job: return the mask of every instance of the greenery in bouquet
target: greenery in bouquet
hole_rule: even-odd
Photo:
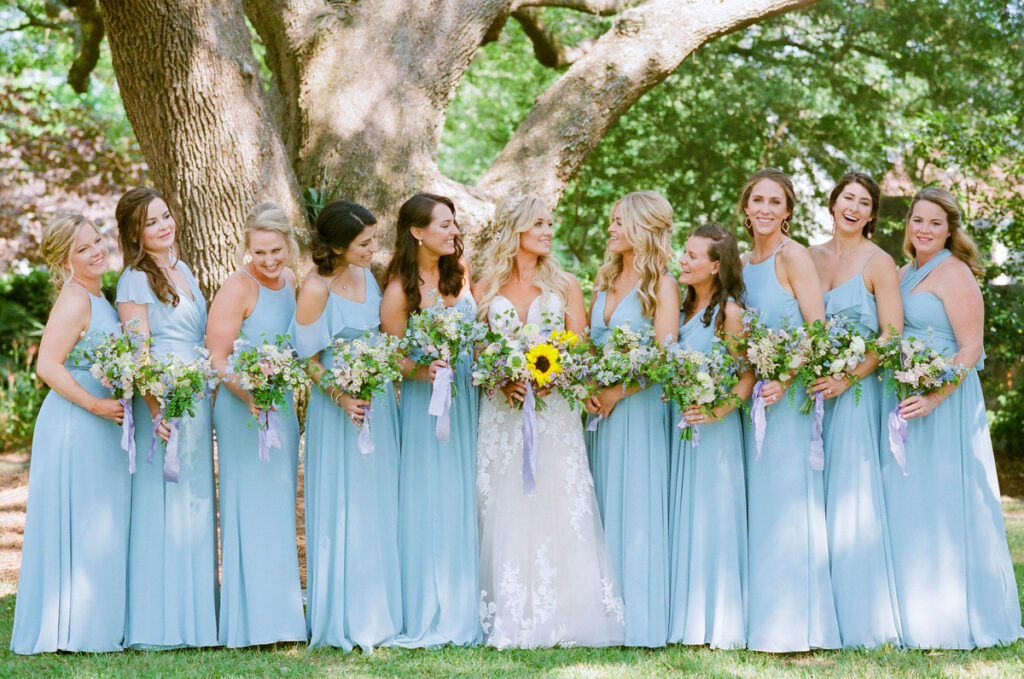
[[[331,344],[332,366],[324,371],[319,383],[322,388],[327,389],[334,387],[344,391],[354,398],[369,401],[375,394],[383,392],[388,384],[394,383],[402,378],[401,367],[401,359],[405,354],[404,342],[400,339],[389,335],[372,335],[368,333],[360,338],[350,339],[338,338]]]

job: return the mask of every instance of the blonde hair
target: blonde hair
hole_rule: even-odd
[[[293,266],[299,256],[299,246],[294,231],[285,211],[278,204],[271,202],[263,202],[252,208],[246,218],[243,235],[237,251],[237,258],[238,264],[242,264],[249,247],[252,232],[258,230],[278,233],[284,239],[288,252],[287,266]]]
[[[511,278],[514,269],[515,257],[520,247],[520,235],[532,228],[540,217],[551,212],[548,207],[541,199],[531,195],[508,197],[497,206],[493,222],[489,226],[488,238],[481,259],[487,267],[481,274],[482,287],[478,310],[478,319],[486,321],[489,306],[499,291]],[[553,293],[558,295],[564,305],[566,301],[566,281],[559,263],[553,255],[539,255],[533,283],[542,289],[542,294]]]
[[[911,201],[906,220],[908,225],[916,204],[921,201],[928,201],[940,207],[946,214],[949,233],[944,246],[950,250],[953,255],[968,265],[975,277],[980,278],[984,275],[984,269],[978,261],[979,253],[976,243],[962,229],[962,213],[955,197],[948,190],[935,186],[920,189]],[[916,250],[910,237],[909,228],[906,228],[903,249],[911,259],[916,260]]]
[[[64,213],[56,215],[50,220],[43,231],[40,243],[40,249],[50,273],[55,295],[72,279],[74,273],[69,264],[69,260],[72,249],[82,228],[87,225],[91,226],[99,233],[98,227],[89,219],[79,214]]]
[[[655,191],[640,191],[627,194],[613,206],[611,214],[619,209],[624,233],[634,250],[634,266],[640,277],[636,287],[644,317],[653,320],[657,307],[657,291],[660,278],[666,271],[667,264],[672,256],[671,239],[673,224],[673,208],[665,198]],[[623,259],[620,253],[606,252],[604,262],[597,274],[595,284],[597,290],[605,290],[613,286],[623,270]]]

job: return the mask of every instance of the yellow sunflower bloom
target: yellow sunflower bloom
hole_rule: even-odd
[[[552,378],[553,374],[560,373],[562,369],[559,360],[559,352],[555,347],[549,344],[539,344],[529,350],[526,356],[531,376],[539,387],[544,387]]]
[[[579,343],[580,339],[578,335],[568,330],[559,331],[552,334],[552,339],[556,342],[558,342],[573,346]]]

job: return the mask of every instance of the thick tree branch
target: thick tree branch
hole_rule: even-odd
[[[105,35],[102,16],[96,0],[65,0],[64,4],[72,10],[77,20],[76,37],[76,55],[69,70],[68,81],[74,92],[81,94],[88,90],[89,78],[99,60],[101,44]]]
[[[9,27],[4,29],[0,32],[14,32],[33,27],[48,29],[63,30],[67,30],[67,23],[55,21],[49,21],[36,15],[30,8],[22,3],[16,3],[16,7],[26,18],[25,22],[16,26]]]
[[[516,11],[522,8],[537,7],[553,7],[570,9],[601,16],[612,16],[632,6],[639,4],[638,0],[514,0],[511,10]]]
[[[650,0],[642,5],[622,12],[611,29],[601,37],[587,55],[578,61],[544,93],[483,178],[479,188],[487,195],[498,196],[527,191],[535,193],[550,203],[556,202],[568,182],[618,118],[646,92],[667,77],[691,54],[702,45],[720,36],[783,13],[811,5],[816,0],[728,0],[684,3],[679,0]]]
[[[563,44],[559,36],[548,28],[543,22],[540,10],[536,8],[524,8],[511,14],[522,27],[533,46],[534,54],[540,64],[552,68],[564,68],[572,64],[585,54],[594,43],[594,40],[584,40],[574,46],[567,46]]]

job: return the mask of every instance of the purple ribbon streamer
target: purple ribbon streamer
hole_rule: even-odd
[[[756,449],[756,454],[755,461],[760,460],[766,431],[766,426],[765,403],[762,393],[763,387],[770,381],[766,380],[758,380],[754,386],[751,413],[755,437]]]
[[[163,419],[162,414],[157,414],[153,422],[153,427],[151,443],[147,458],[147,463],[152,464],[159,439],[157,434],[157,430]]]
[[[814,471],[824,471],[823,428],[824,406],[824,399],[821,392],[816,392],[813,396],[814,401],[813,416],[814,417],[812,431],[809,459],[810,468]]]
[[[890,412],[888,416],[888,436],[890,449],[894,458],[899,466],[904,476],[908,475],[906,468],[906,461],[905,444],[907,437],[908,422],[902,415],[900,411],[900,406],[897,404]]]
[[[593,432],[597,430],[599,422],[603,419],[603,415],[597,414],[596,416],[592,416],[589,422],[586,427],[586,431]]]
[[[137,452],[135,440],[135,425],[132,404],[124,398],[118,400],[122,404],[124,411],[122,429],[121,448],[127,452],[128,456],[128,467],[130,475],[136,473],[136,462]]]
[[[531,383],[527,382],[522,414],[523,456],[522,476],[524,495],[531,495],[535,494],[535,483],[534,474],[538,468],[537,449],[538,441],[536,417],[536,402]]]
[[[700,445],[700,431],[698,426],[694,424],[690,424],[683,414],[676,426],[677,429],[684,430],[688,428],[692,428],[691,439],[691,447],[695,448]]]
[[[164,457],[163,474],[164,480],[168,482],[177,483],[179,479],[180,463],[178,452],[180,418],[169,419],[170,433],[167,443]]]
[[[436,440],[445,442],[450,440],[450,408],[452,403],[451,386],[454,376],[454,371],[449,367],[437,369],[434,378],[430,401],[428,407],[428,414],[436,416],[435,433]]]
[[[261,409],[258,414],[257,418],[258,424],[258,459],[263,462],[268,462],[270,458],[268,450],[272,447],[277,448],[281,447],[276,411],[269,409],[265,410]]]
[[[358,431],[357,442],[357,448],[361,454],[366,455],[373,453],[375,450],[375,445],[372,436],[370,423],[372,410],[372,405],[363,406],[363,411],[364,417]]]

